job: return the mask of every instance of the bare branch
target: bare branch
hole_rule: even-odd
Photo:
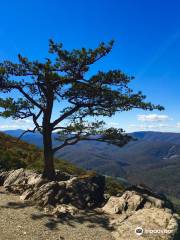
[[[68,128],[66,127],[55,127],[54,126],[53,131],[60,130],[66,130]]]
[[[36,127],[32,130],[29,129],[25,131],[17,138],[17,142],[19,142],[22,137],[29,132],[34,133],[35,133],[35,132],[37,128]]]
[[[27,100],[28,100],[34,105],[38,108],[42,110],[43,112],[43,107],[38,103],[23,90],[23,88],[18,85],[15,85],[14,88],[15,88],[21,92],[24,96],[24,98],[25,96]]]
[[[66,112],[52,123],[52,126],[55,127],[56,126],[62,121],[73,114],[74,113],[80,109],[80,107],[81,106],[77,105],[75,107],[70,110]]]
[[[73,145],[77,143],[79,140],[80,142],[80,135],[78,134],[65,140],[64,143],[57,147],[53,149],[53,153],[54,153],[63,148],[66,146]]]
[[[41,128],[38,122],[37,121],[40,116],[41,115],[43,111],[41,109],[37,115],[35,115],[35,114],[31,112],[33,118],[32,118],[35,125],[37,129],[40,133],[42,133]]]

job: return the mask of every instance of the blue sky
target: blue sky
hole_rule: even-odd
[[[120,69],[127,73],[136,77],[131,86],[136,90],[141,90],[148,96],[147,100],[164,105],[166,110],[162,112],[155,111],[151,112],[147,112],[139,110],[118,114],[110,119],[105,119],[109,126],[121,127],[129,132],[139,130],[148,130],[173,131],[180,132],[180,28],[180,2],[177,0],[153,0],[149,1],[139,0],[93,0],[89,1],[77,0],[37,0],[26,1],[22,0],[7,0],[1,2],[0,29],[0,62],[8,58],[16,62],[18,53],[27,56],[31,59],[42,59],[47,56],[48,43],[48,39],[52,38],[56,41],[63,42],[65,48],[69,49],[83,47],[96,47],[99,42],[115,39],[115,45],[113,51],[102,61],[96,64],[92,69],[92,74],[99,70]],[[31,125],[31,121],[16,121],[0,119],[0,129],[19,128],[25,128]]]

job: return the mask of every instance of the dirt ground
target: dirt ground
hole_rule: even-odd
[[[99,214],[93,211],[89,212],[81,212],[73,217],[69,217],[55,218],[50,215],[46,214],[33,206],[30,206],[20,201],[19,196],[12,194],[6,193],[3,188],[0,188],[0,240],[113,240],[111,234],[111,230],[108,226],[108,220],[107,216]]]

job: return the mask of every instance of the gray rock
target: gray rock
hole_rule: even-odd
[[[55,206],[57,202],[56,196],[60,189],[58,182],[52,181],[47,183],[46,183],[39,187],[39,189],[33,189],[33,193],[29,199],[30,200],[43,207],[47,205],[53,205]]]
[[[21,169],[13,170],[8,173],[8,175],[5,180],[3,185],[8,191],[16,193],[22,193],[26,190],[30,188],[32,188],[40,182],[42,181],[42,175],[36,173],[32,171],[24,170],[22,167]]]
[[[96,176],[87,176],[76,178],[74,178],[68,181],[66,187],[67,191],[67,195],[69,196],[71,204],[76,207],[81,209],[86,208],[95,208],[101,206],[101,205],[104,201],[105,180],[104,176],[99,175],[94,175]]]
[[[62,205],[58,205],[52,210],[51,214],[52,212],[52,215],[58,218],[60,217],[64,217],[65,215],[65,217],[71,215],[69,216],[73,216],[79,213],[79,210],[76,208],[70,205],[60,204]]]
[[[144,240],[150,239],[157,240],[171,240],[176,239],[178,240],[177,236],[178,232],[178,221],[177,216],[176,214],[172,214],[172,212],[167,210],[168,209],[156,208],[152,208],[148,209],[141,209],[135,212],[135,213],[128,217],[124,214],[120,215],[120,218],[116,218],[111,224],[115,227],[116,230],[113,233],[114,238],[118,240],[130,239],[133,240],[139,239]]]
[[[13,170],[9,172],[8,176],[5,180],[3,185],[8,191],[16,193],[20,193],[21,191],[22,186],[24,186],[26,184],[25,173],[24,169],[22,167],[21,169]],[[24,190],[23,188],[22,191]]]
[[[24,201],[30,199],[34,193],[34,191],[30,189],[27,189],[25,192],[24,191],[20,197],[20,200]]]
[[[3,172],[0,172],[0,186],[4,186],[3,185],[5,181],[8,176],[9,172],[7,171]]]
[[[106,213],[110,214],[111,218],[111,224],[115,230],[113,233],[115,239],[120,240],[129,239],[134,240],[139,239],[146,240],[144,239],[163,240],[176,240],[180,239],[177,235],[179,231],[178,220],[178,215],[174,214],[174,210],[172,204],[167,200],[165,196],[161,196],[155,193],[148,189],[140,187],[134,186],[125,191],[121,197],[111,197],[107,203],[102,209]]]
[[[22,169],[18,169],[9,172],[4,182],[4,186],[7,190],[12,192],[21,194],[21,200],[29,200],[41,206],[63,204],[71,204],[78,208],[93,208],[101,206],[104,200],[105,178],[100,175],[88,175],[77,177],[64,173],[60,171],[56,171],[56,181],[50,181],[43,179],[41,174],[38,174],[32,171]]]
[[[55,176],[56,181],[66,181],[74,177],[74,176],[69,174],[65,172],[63,172],[59,170],[55,170],[56,178]]]
[[[118,214],[131,212],[136,211],[143,208],[150,208],[154,207],[159,208],[168,208],[173,210],[173,206],[165,197],[163,198],[151,192],[147,191],[147,189],[144,189],[136,187],[137,188],[131,188],[131,191],[130,189],[125,191],[121,197],[117,197],[111,196],[106,205],[103,207],[103,211],[107,213],[114,214]]]

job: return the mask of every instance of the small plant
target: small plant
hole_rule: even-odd
[[[117,180],[114,178],[110,177],[106,177],[106,187],[105,192],[109,194],[111,196],[116,196],[117,194],[121,194],[125,189],[121,183]]]

